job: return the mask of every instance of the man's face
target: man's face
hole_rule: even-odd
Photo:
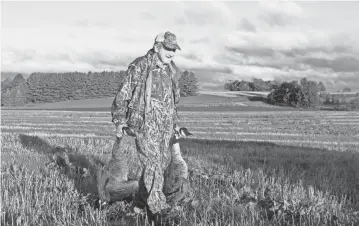
[[[170,64],[170,63],[173,59],[175,55],[175,51],[177,50],[173,49],[169,49],[163,45],[158,49],[158,56],[160,60],[163,64]]]

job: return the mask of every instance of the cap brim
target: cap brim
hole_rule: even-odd
[[[181,49],[178,44],[170,44],[163,42],[163,43],[165,46],[166,47],[170,49],[176,49],[181,50]]]

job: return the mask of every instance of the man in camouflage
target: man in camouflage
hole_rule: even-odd
[[[117,137],[123,137],[123,128],[129,127],[136,134],[135,143],[139,158],[142,165],[143,169],[139,183],[139,192],[137,198],[145,203],[150,213],[155,214],[169,207],[171,203],[166,203],[166,194],[163,193],[164,177],[164,172],[170,163],[171,157],[171,140],[174,135],[174,128],[178,128],[178,123],[177,108],[180,96],[180,91],[178,81],[180,75],[180,71],[173,62],[173,58],[177,49],[181,50],[177,43],[176,36],[169,32],[157,36],[153,48],[147,52],[147,54],[136,59],[129,66],[121,89],[116,96],[113,102],[111,111],[112,115],[112,121],[115,125],[117,129]]]

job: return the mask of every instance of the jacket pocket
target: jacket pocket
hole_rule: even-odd
[[[144,119],[143,118],[143,111],[141,111],[131,108],[129,108],[127,114],[127,123],[130,128],[133,129],[137,130],[137,131],[142,127]]]

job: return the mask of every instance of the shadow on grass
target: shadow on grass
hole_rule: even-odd
[[[89,181],[85,185],[81,177],[84,172],[84,168],[89,170],[92,175],[96,175],[97,167],[105,165],[104,163],[96,157],[79,153],[68,145],[64,148],[65,147],[52,146],[45,141],[41,138],[37,136],[32,136],[21,134],[20,133],[19,138],[21,143],[24,147],[33,149],[39,153],[48,156],[49,162],[53,162],[64,169],[64,173],[69,179],[73,181],[76,189],[85,195],[89,193],[97,196],[96,177]],[[68,157],[67,161],[64,156]],[[75,174],[73,170],[76,170]]]
[[[67,145],[64,147],[52,146],[43,139],[37,136],[31,136],[20,134],[19,137],[21,143],[24,147],[33,149],[49,158],[49,163],[53,163],[63,169],[61,171],[69,180],[73,181],[76,190],[82,195],[87,197],[87,201],[93,208],[98,209],[104,208],[106,207],[100,206],[97,187],[98,181],[96,177],[98,169],[106,164],[97,157],[89,154],[82,154]],[[130,209],[132,198],[124,198],[122,202],[115,203],[112,201],[108,202],[106,218],[108,225],[134,225],[145,220],[141,218],[137,219],[127,215],[131,210]],[[90,179],[84,179],[84,172],[80,171],[85,168],[89,170],[92,176],[88,177]],[[69,156],[67,161],[63,156]],[[60,156],[60,158],[54,158],[54,156]],[[73,169],[77,170],[73,173]]]
[[[339,197],[346,195],[347,201],[351,201],[354,206],[359,209],[359,153],[331,151],[325,149],[279,145],[268,142],[254,142],[232,141],[192,139],[181,140],[181,150],[188,155],[201,157],[202,156],[208,156],[210,160],[216,163],[223,164],[234,169],[241,167],[245,169],[263,169],[268,176],[283,175],[292,182],[302,180],[304,186],[311,185],[323,191],[329,191]]]

